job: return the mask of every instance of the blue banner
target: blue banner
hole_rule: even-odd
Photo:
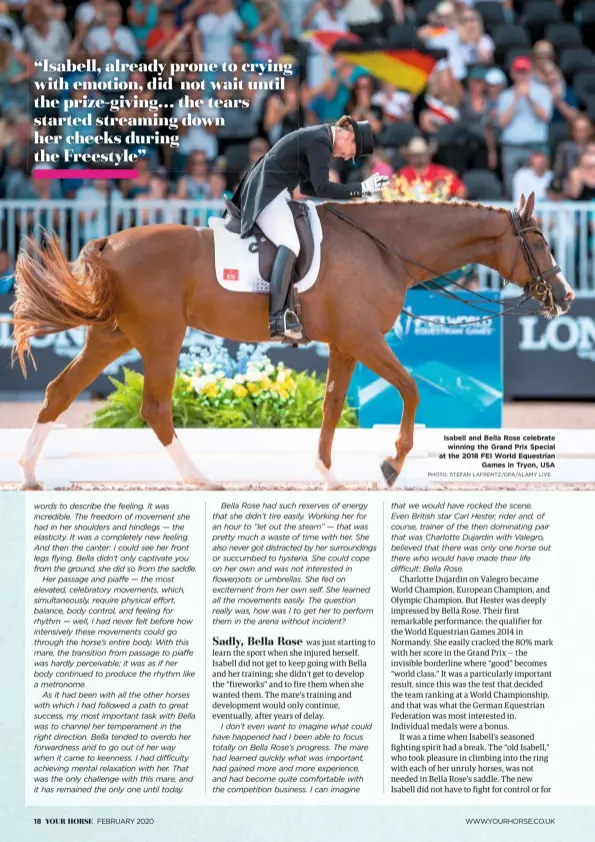
[[[433,428],[501,428],[503,395],[501,318],[477,322],[486,314],[473,309],[463,300],[455,300],[423,290],[411,290],[407,296],[405,309],[427,321],[418,320],[402,314],[386,338],[395,355],[416,380],[420,393],[420,403],[415,422]],[[358,397],[360,424],[364,428],[378,424],[397,424],[401,418],[402,402],[397,390],[359,363],[354,378]],[[483,309],[498,312],[498,306],[485,301],[480,303]],[[486,296],[498,300],[499,294],[484,292]],[[465,293],[460,294],[472,304],[472,298]]]

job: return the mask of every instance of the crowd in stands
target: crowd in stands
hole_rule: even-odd
[[[0,0],[0,199],[92,198],[105,193],[105,184],[34,179],[35,160],[35,132],[52,132],[33,123],[38,116],[63,116],[64,110],[35,109],[35,84],[49,75],[34,62],[97,59],[100,67],[112,60],[130,61],[158,59],[172,69],[170,90],[144,92],[138,99],[159,98],[161,115],[225,116],[225,127],[201,125],[181,127],[179,145],[166,142],[173,131],[160,127],[164,142],[145,146],[149,153],[139,164],[139,179],[118,184],[119,195],[129,198],[216,199],[233,190],[243,172],[283,135],[303,125],[334,121],[345,113],[371,121],[377,140],[377,154],[360,169],[339,161],[332,177],[350,182],[379,171],[391,176],[389,195],[490,200],[515,198],[534,189],[539,199],[595,200],[595,54],[595,0],[582,3],[563,0],[420,0],[412,5],[404,0],[149,0],[61,2],[50,0]],[[373,49],[426,49],[442,51],[424,91],[416,96],[375,78],[351,60],[331,54],[303,33],[310,30],[329,30],[356,34]],[[181,83],[199,79],[192,70],[172,71],[175,63],[265,63],[269,60],[286,68],[265,78],[283,77],[283,89],[217,92],[220,99],[248,98],[249,107],[224,109],[180,103]],[[120,110],[113,131],[127,134],[126,117],[144,113],[140,103]],[[146,86],[151,77],[136,70],[128,79]],[[264,77],[238,70],[234,77],[245,82]],[[64,155],[64,143],[58,142],[43,148]],[[65,97],[93,96],[67,89]],[[66,79],[85,78],[83,73],[71,73]],[[93,224],[84,232],[93,236]]]

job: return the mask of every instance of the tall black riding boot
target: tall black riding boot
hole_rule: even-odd
[[[285,308],[290,288],[294,268],[297,257],[292,251],[285,246],[281,246],[278,250],[271,274],[270,291],[270,332],[272,338],[283,336],[297,340],[303,339],[302,327],[295,313]]]

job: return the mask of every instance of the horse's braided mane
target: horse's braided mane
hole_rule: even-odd
[[[453,202],[445,200],[443,201],[429,200],[407,199],[396,198],[392,199],[383,199],[372,201],[360,198],[348,201],[347,204],[362,205],[360,204],[383,205],[414,205],[456,207],[464,207],[496,211],[503,213],[508,213],[508,209],[504,208],[465,200]]]

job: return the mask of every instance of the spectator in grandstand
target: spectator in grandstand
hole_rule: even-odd
[[[554,102],[554,108],[552,118],[552,122],[572,121],[578,114],[578,100],[572,88],[568,86],[561,71],[555,62],[555,52],[551,43],[541,39],[535,43],[532,50],[533,70],[533,76],[535,80],[545,85],[551,92]]]
[[[8,121],[8,130],[10,134],[10,140],[5,146],[0,169],[1,175],[0,192],[7,198],[18,198],[18,184],[26,183],[27,175],[30,171],[32,166],[32,125],[30,119],[25,113],[11,115]]]
[[[154,0],[132,0],[128,8],[127,17],[130,28],[142,53],[145,53],[148,37],[150,33],[158,24],[159,12],[159,3]]]
[[[255,164],[269,151],[271,147],[269,143],[265,138],[259,137],[254,137],[248,145],[248,164],[244,172],[238,173],[227,170],[227,185],[230,190],[234,190],[251,167]]]
[[[62,63],[66,60],[71,42],[70,32],[64,21],[55,19],[46,4],[38,0],[28,4],[24,11],[24,17],[27,23],[23,31],[27,52],[34,62],[45,60]],[[45,72],[42,67],[35,67],[35,77],[39,80],[45,79],[53,73]]]
[[[431,151],[428,142],[423,138],[415,137],[409,143],[405,150],[405,156],[408,161],[407,165],[399,170],[391,181],[388,190],[397,193],[411,194],[417,198],[423,199],[432,196],[438,187],[441,191],[444,198],[464,198],[467,190],[454,171],[431,162]]]
[[[303,30],[311,30],[309,29],[347,33],[349,30],[349,20],[344,7],[345,3],[344,0],[315,0],[311,4],[303,18],[302,23]]]
[[[166,221],[164,210],[165,202],[169,193],[169,180],[167,170],[160,166],[150,177],[148,189],[145,194],[137,194],[133,197],[139,202],[148,201],[160,202],[160,206],[156,207],[141,207],[137,212],[137,219],[143,224],[160,224]]]
[[[147,58],[157,57],[160,51],[176,37],[179,31],[176,25],[176,13],[174,5],[168,2],[164,2],[158,8],[158,15],[156,25],[152,27],[147,35],[145,47]]]
[[[571,171],[566,183],[565,190],[565,194],[567,198],[579,201],[595,201],[595,142],[590,142],[579,160],[578,165]]]
[[[101,66],[105,67],[105,63],[112,63],[118,59],[123,62],[135,61],[139,58],[140,52],[135,39],[130,29],[122,24],[122,11],[119,4],[110,0],[104,6],[104,25],[93,27],[89,32],[86,42],[87,49],[91,57],[96,59]],[[127,78],[127,71],[107,72],[104,68],[101,73],[101,81],[113,80],[116,76],[121,80]]]
[[[573,168],[577,165],[580,158],[584,152],[588,143],[593,139],[593,127],[589,117],[585,114],[579,114],[574,120],[571,125],[571,139],[560,143],[557,148],[554,166],[554,172],[557,178],[566,179]]]
[[[250,142],[248,151],[249,155],[249,166],[253,165],[269,151],[270,145],[266,139],[262,138],[255,138]]]
[[[152,175],[150,163],[148,159],[140,158],[135,164],[137,175],[135,179],[126,179],[120,181],[120,189],[125,199],[135,199],[139,197],[147,197],[149,193]]]
[[[461,84],[455,77],[450,67],[439,61],[428,81],[425,97],[426,108],[420,113],[419,124],[425,134],[432,135],[443,125],[460,122],[460,107],[463,97],[463,88]]]
[[[7,294],[14,288],[14,270],[11,266],[11,261],[8,253],[3,247],[0,251],[0,294]]]
[[[104,23],[105,0],[88,0],[88,2],[84,2],[78,5],[75,14],[75,22],[76,30],[79,31],[85,27],[90,28],[94,25],[100,25]]]
[[[513,177],[512,199],[516,202],[520,199],[521,195],[528,196],[534,192],[537,200],[545,200],[548,196],[548,191],[553,177],[553,173],[549,166],[548,156],[543,151],[533,151],[530,156],[527,166],[522,167],[516,171]]]
[[[383,83],[379,91],[374,94],[371,101],[372,105],[379,110],[380,118],[383,124],[399,122],[412,122],[413,118],[413,97],[409,92],[397,89],[395,86],[389,83]]]
[[[458,32],[460,43],[459,50],[466,67],[478,64],[491,65],[495,46],[491,37],[484,33],[483,21],[479,13],[474,8],[464,8],[461,14]]]
[[[231,49],[238,37],[244,30],[244,24],[239,15],[232,0],[214,0],[210,11],[206,12],[199,17],[196,24],[200,35],[202,47],[202,59],[204,63],[214,63],[220,65],[224,62],[229,62],[231,57]]]
[[[222,200],[225,196],[230,197],[231,193],[227,189],[227,180],[224,172],[217,168],[215,168],[209,175],[208,179],[209,191],[210,197],[215,200]]]
[[[303,20],[303,30],[312,29],[345,33],[349,33],[349,25],[343,7],[343,0],[316,0],[310,7]],[[327,71],[327,63],[325,57],[326,50],[314,40],[308,44],[307,74],[308,84],[312,87],[317,87],[324,82]]]
[[[442,0],[436,7],[434,12],[428,15],[428,23],[419,28],[417,35],[429,48],[446,50],[448,54],[447,62],[456,79],[463,79],[466,74],[466,67],[460,35],[457,28],[458,24],[458,15],[454,4],[448,0]]]
[[[361,75],[355,81],[351,90],[351,94],[346,109],[347,113],[355,119],[359,121],[368,121],[372,128],[373,134],[378,134],[382,127],[382,114],[381,109],[372,102],[375,91],[375,86],[373,77],[369,75]]]
[[[390,150],[377,149],[370,158],[363,168],[363,175],[366,177],[376,174],[384,176],[390,179],[394,175],[394,171],[390,161]]]
[[[34,207],[27,208],[26,217],[27,228],[30,233],[39,226],[51,231],[60,224],[60,216],[58,210],[47,205],[49,201],[62,198],[60,184],[54,179],[47,179],[35,178],[35,171],[51,169],[51,164],[38,164],[31,166],[33,162],[32,156],[30,156],[24,169],[17,172],[8,187],[6,198],[16,200],[23,200],[29,204],[34,203]]]
[[[460,119],[470,130],[483,133],[489,119],[490,104],[487,97],[486,76],[486,70],[481,64],[469,69],[467,80],[467,88],[463,95],[460,107]]]
[[[204,151],[208,161],[214,161],[218,154],[219,146],[217,128],[215,121],[219,115],[217,108],[206,103],[202,104],[197,93],[195,100],[191,98],[191,106],[182,105],[179,101],[174,110],[174,116],[178,117],[179,125],[178,129],[179,141],[179,146],[173,157],[174,172],[177,176],[185,171],[188,156],[195,151]]]
[[[497,169],[499,158],[498,152],[499,146],[500,130],[498,114],[498,101],[500,94],[507,86],[507,78],[503,71],[499,68],[494,67],[487,70],[485,77],[486,89],[487,115],[487,120],[485,132],[486,140],[488,147],[488,165],[490,169]]]
[[[500,94],[498,102],[498,117],[501,130],[501,157],[504,180],[507,191],[511,193],[513,175],[527,159],[532,151],[547,152],[548,136],[548,125],[552,114],[553,104],[552,96],[548,88],[532,79],[532,64],[529,58],[519,55],[512,61],[511,70],[512,86]]]
[[[254,8],[258,17],[258,24],[246,35],[251,45],[251,56],[254,62],[266,62],[270,59],[276,62],[282,53],[283,40],[288,31],[279,11],[277,4],[271,0],[251,0],[251,4]]]
[[[348,22],[351,31],[364,39],[378,37],[381,33],[381,25],[383,18],[381,8],[383,4],[383,0],[346,0],[344,7],[344,12]]]
[[[493,112],[493,117],[497,118],[497,104],[500,95],[507,85],[507,78],[505,74],[500,68],[492,67],[486,71],[485,77],[486,89],[486,94],[489,107]]]
[[[32,59],[27,54],[16,48],[8,37],[0,33],[0,107],[4,112],[12,110],[26,112],[28,104],[28,91],[27,80],[32,77],[35,71]]]
[[[266,103],[263,124],[264,129],[271,146],[282,137],[306,125],[306,115],[300,101],[300,91],[297,79],[288,79],[283,90],[271,94]]]
[[[287,28],[287,34],[290,39],[297,40],[300,36],[305,28],[303,24],[304,17],[314,0],[277,0],[280,13],[283,20]]]
[[[296,42],[304,30],[303,21],[306,13],[312,4],[313,0],[277,0],[279,11],[287,29],[287,37]]]
[[[113,187],[106,179],[93,179],[78,189],[75,196],[76,200],[87,206],[79,211],[79,237],[81,246],[89,240],[99,238],[107,235],[107,224],[106,211],[108,199],[108,191],[111,191],[112,199],[121,199],[122,195],[118,189]]]
[[[8,39],[15,49],[21,51],[25,48],[25,43],[16,21],[9,15],[10,9],[9,4],[4,0],[0,0],[0,38]]]
[[[180,28],[186,23],[192,23],[193,25],[199,16],[204,13],[212,10],[212,0],[170,0],[176,11],[176,25]]]
[[[209,181],[209,167],[205,153],[201,151],[191,153],[188,159],[186,169],[186,174],[180,178],[177,187],[177,198],[193,200],[200,200],[208,197],[210,192]]]
[[[65,91],[61,103],[60,112],[61,116],[70,120],[75,119],[85,119],[85,128],[77,132],[79,138],[75,140],[70,132],[63,132],[59,150],[64,153],[66,147],[74,153],[82,153],[86,147],[92,145],[96,130],[96,119],[100,109],[89,108],[86,101],[94,99],[94,94],[79,88]],[[68,111],[66,111],[65,102],[68,102]],[[68,144],[66,142],[66,136],[70,137]]]
[[[208,198],[214,202],[221,201],[226,197],[231,198],[231,193],[227,189],[227,182],[225,174],[215,168],[209,175],[209,193]],[[216,216],[220,216],[220,212],[216,207],[212,206],[207,209],[203,223],[206,225],[211,217]]]
[[[310,112],[312,121],[316,123],[324,123],[337,121],[345,112],[351,93],[351,89],[355,81],[363,72],[343,58],[336,56],[333,60],[324,82],[318,87],[303,86],[303,105]],[[330,60],[327,56],[327,65]]]

